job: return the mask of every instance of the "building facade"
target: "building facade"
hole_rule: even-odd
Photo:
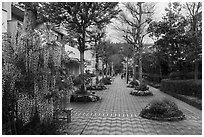
[[[14,36],[17,32],[17,30],[18,26],[23,24],[23,22],[24,10],[21,8],[15,5],[17,3],[13,2],[2,2],[2,33],[8,33],[10,35]]]

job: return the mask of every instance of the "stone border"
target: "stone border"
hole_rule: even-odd
[[[93,94],[83,95],[79,95],[79,94],[72,97],[74,98],[69,101],[74,102],[96,102],[102,99],[98,96]],[[92,100],[93,99],[95,100]]]
[[[99,87],[94,86],[90,86],[86,88],[88,89],[86,90],[103,90],[108,89],[104,86],[97,86]]]
[[[180,121],[186,119],[185,115],[183,113],[181,116],[175,117],[163,118],[149,115],[141,114],[140,112],[139,116],[143,118],[154,120],[163,121]]]

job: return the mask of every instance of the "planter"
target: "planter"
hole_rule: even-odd
[[[103,83],[105,85],[110,85],[112,81],[113,80],[109,77],[104,77],[106,78],[102,78],[100,81],[100,83]]]
[[[71,94],[70,102],[95,102],[100,100],[100,96],[99,98],[96,94],[95,96],[95,93],[90,93],[84,94],[76,93],[72,95]]]
[[[185,116],[182,111],[178,109],[178,107],[173,101],[166,98],[162,99],[164,100],[154,100],[143,109],[142,110],[139,115],[140,116],[143,118],[155,120],[162,121],[179,121],[185,119]]]
[[[88,85],[87,90],[101,90],[108,89],[103,85],[94,85],[93,86],[89,86]]]
[[[141,114],[141,112],[139,116],[142,116],[140,117],[153,120],[162,121],[179,121],[185,119],[185,115],[183,113],[179,116],[176,116],[172,117],[174,116],[170,117],[161,117],[150,114],[146,113],[148,114]]]
[[[144,91],[138,90],[133,90],[129,93],[132,95],[137,96],[153,96],[153,93],[152,92],[148,90]]]

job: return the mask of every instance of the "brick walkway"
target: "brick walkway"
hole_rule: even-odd
[[[160,91],[152,87],[149,88],[153,92],[154,96],[148,97],[139,97],[130,95],[129,93],[131,90],[130,88],[126,88],[125,79],[122,80],[117,76],[112,84],[113,85],[108,86],[108,89],[103,91],[97,91],[96,94],[102,97],[102,100],[98,102],[82,103],[78,102],[69,104],[73,108],[72,117],[72,122],[68,124],[64,124],[60,131],[66,134],[71,134],[75,135],[79,134],[86,135],[184,135],[182,134],[189,135],[202,135],[202,112],[195,108]],[[181,121],[177,122],[163,122],[145,119],[140,117],[139,114],[140,112],[152,99],[164,97],[165,96],[171,98],[176,101],[179,107],[184,113],[186,116],[186,120]]]

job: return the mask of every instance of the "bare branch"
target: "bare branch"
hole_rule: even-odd
[[[132,37],[127,35],[123,35],[123,37],[127,42],[128,43],[134,45],[135,43],[134,38],[132,38]]]
[[[186,2],[186,5],[189,12],[192,17],[193,15],[193,14],[190,7],[189,3]]]

